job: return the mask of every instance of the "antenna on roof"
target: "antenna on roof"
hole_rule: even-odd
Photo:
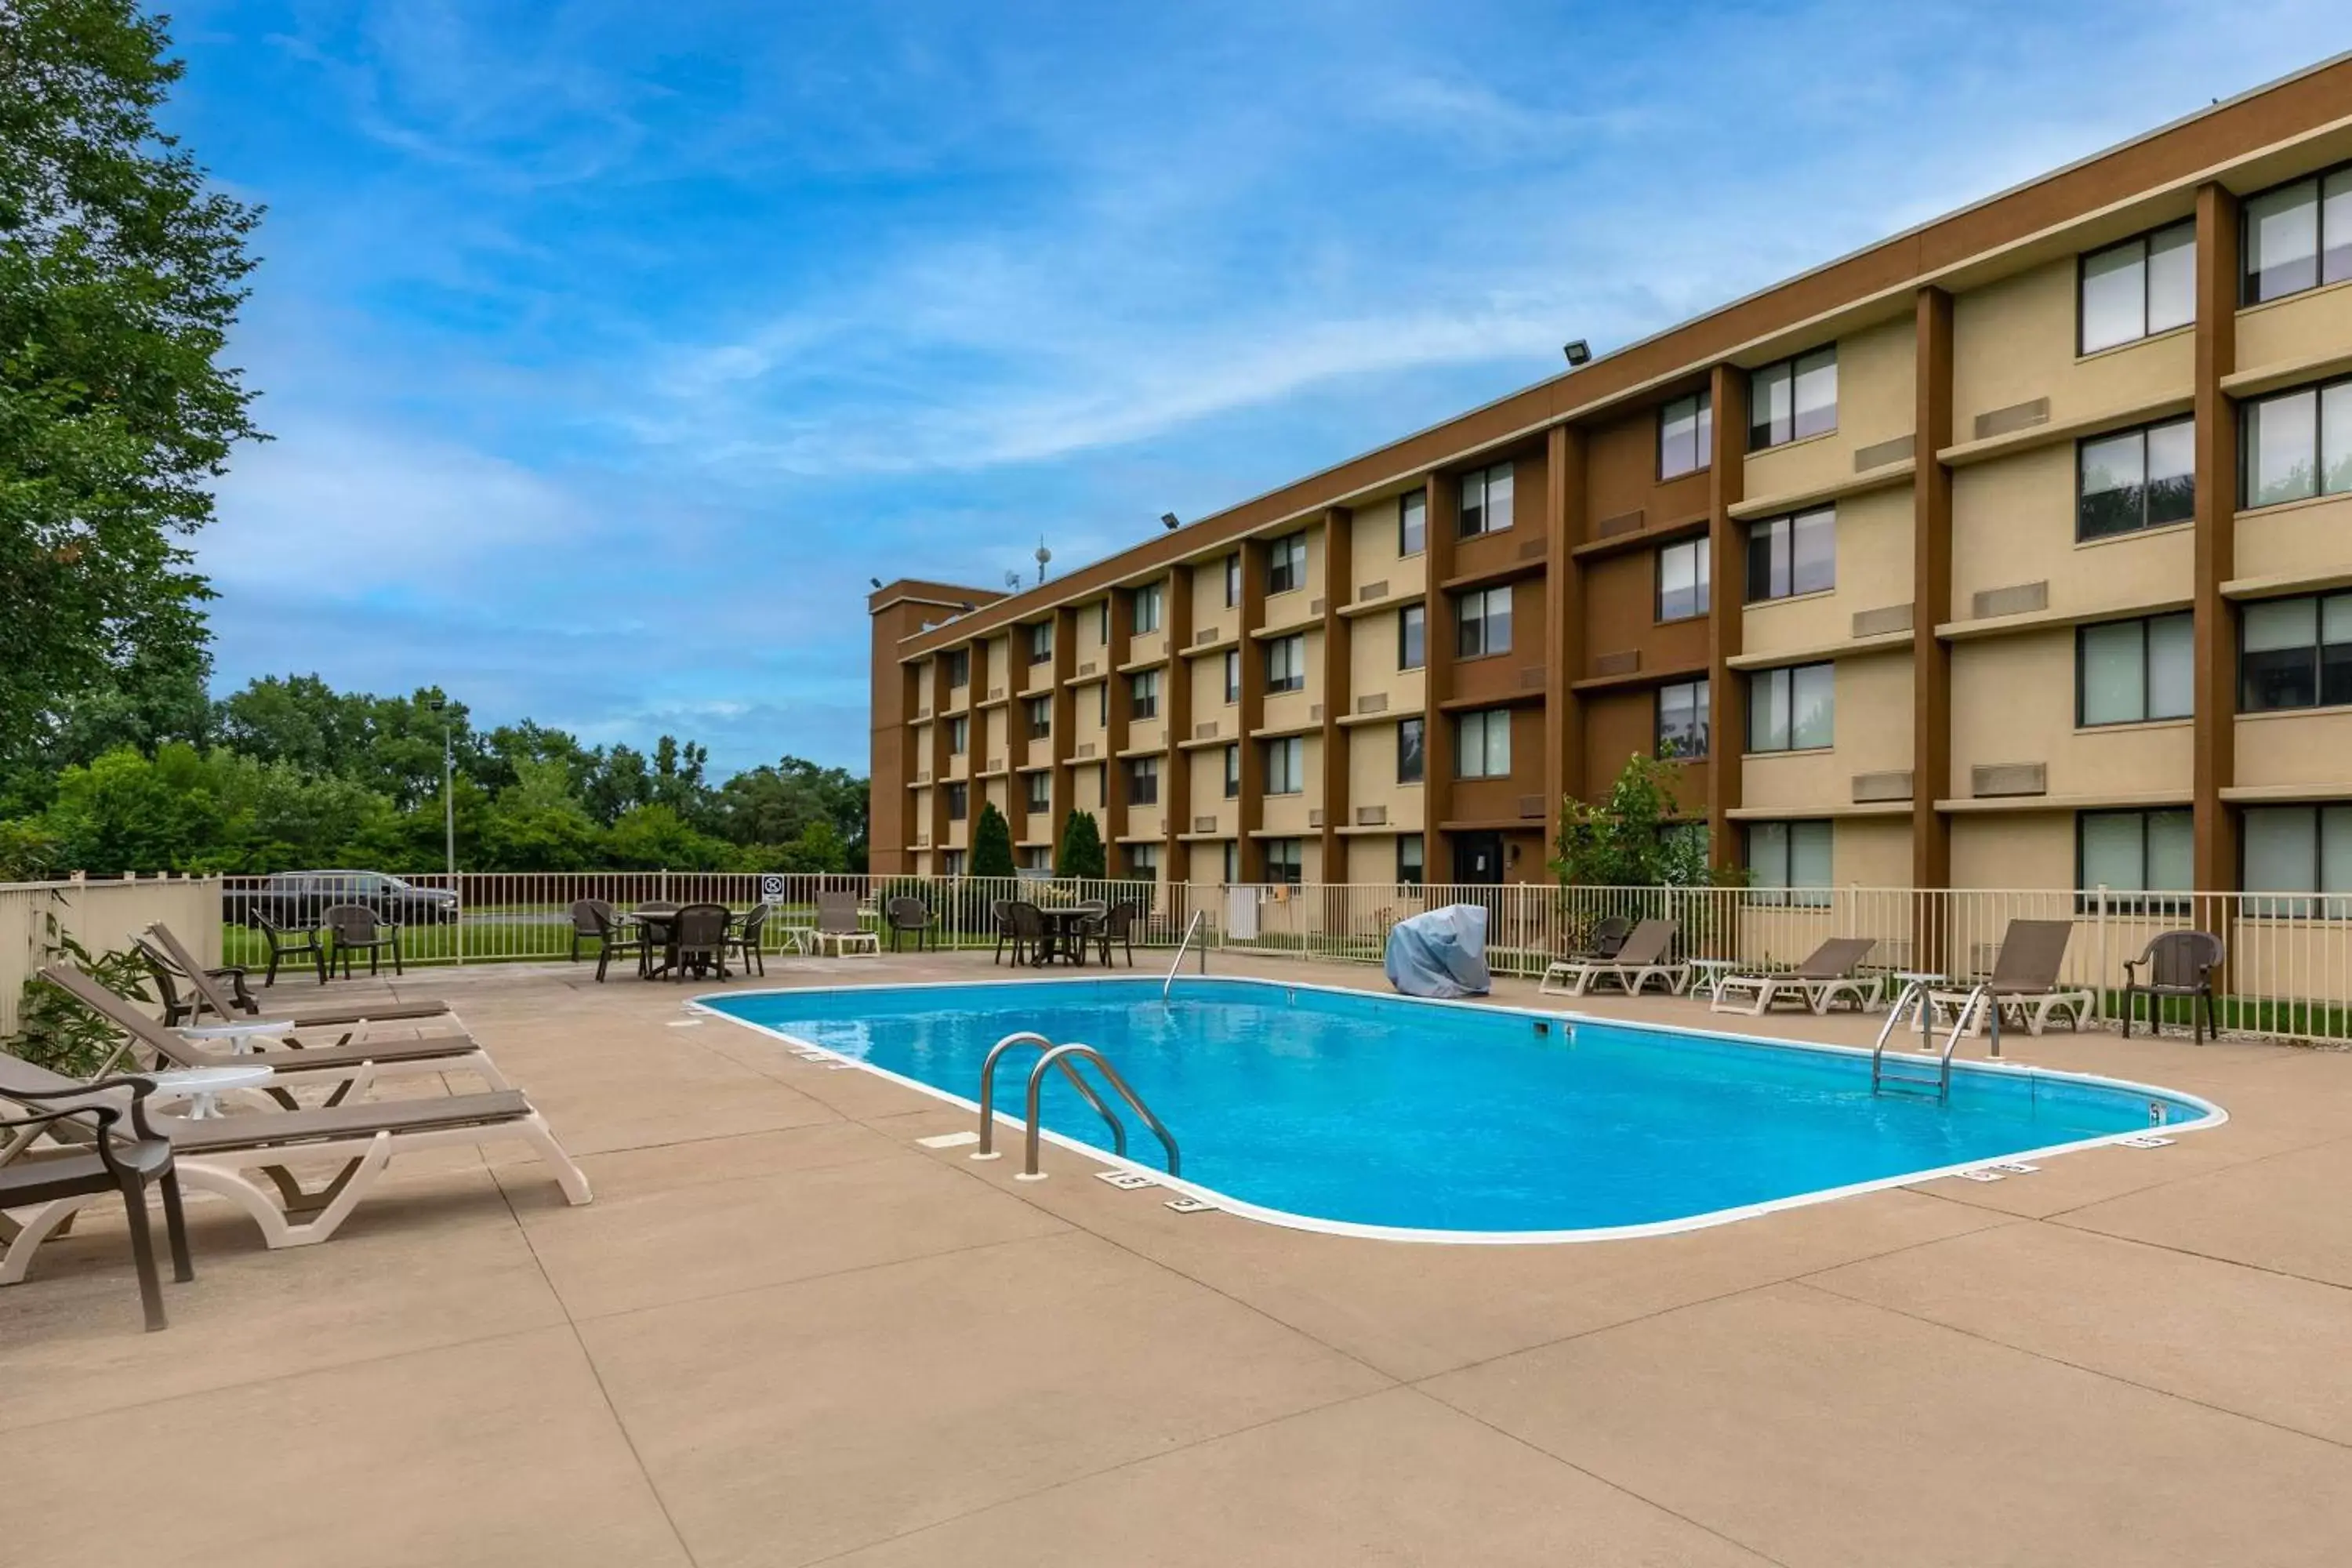
[[[1041,586],[1046,579],[1046,568],[1052,558],[1052,553],[1041,537],[1040,542],[1034,554],[1038,569],[1038,583]]]

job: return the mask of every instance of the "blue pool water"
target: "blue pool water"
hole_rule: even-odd
[[[1177,1136],[1186,1180],[1244,1208],[1338,1225],[1454,1233],[1560,1232],[1660,1225],[2147,1129],[2158,1113],[2169,1131],[2220,1113],[2205,1103],[2167,1091],[2025,1070],[1956,1069],[1950,1102],[1871,1093],[1868,1056],[1704,1034],[1243,980],[1182,979],[1166,1007],[1158,978],[815,990],[709,996],[708,1007],[971,1100],[987,1049],[1020,1028],[1099,1047]],[[1111,1138],[1099,1118],[1056,1078],[1043,1101],[1048,1129],[1108,1152]],[[1033,1052],[1017,1051],[1000,1068],[996,1103],[1017,1117]],[[1130,1157],[1157,1166],[1159,1145],[1129,1116]],[[1017,1162],[1019,1135],[1000,1127],[1000,1147]]]

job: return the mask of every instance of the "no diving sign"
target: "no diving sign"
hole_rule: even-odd
[[[762,874],[761,880],[761,898],[762,902],[771,905],[781,905],[786,901],[786,877],[782,874]]]

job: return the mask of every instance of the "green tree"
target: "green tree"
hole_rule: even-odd
[[[1068,816],[1056,853],[1054,874],[1062,878],[1102,879],[1107,876],[1106,854],[1098,826],[1092,813],[1075,810]]]
[[[253,265],[245,247],[259,213],[210,188],[195,161],[158,128],[153,115],[183,72],[159,20],[141,16],[132,0],[18,0],[0,8],[0,747],[12,756],[69,705],[115,684],[142,659],[168,666],[202,658],[201,602],[210,595],[180,540],[214,515],[213,484],[236,442],[258,437],[239,372],[217,363]]]
[[[975,823],[971,838],[971,872],[975,877],[1012,879],[1016,875],[1013,840],[1009,822],[992,802],[984,802]]]
[[[481,868],[514,871],[569,871],[598,868],[605,835],[572,793],[571,772],[563,761],[553,757],[516,762],[517,781],[499,791],[483,821]]]
[[[1681,763],[1632,754],[1603,801],[1589,804],[1570,796],[1564,799],[1550,868],[1563,886],[1696,886],[1714,880],[1708,868],[1704,826],[1677,820],[1676,793],[1684,776]]]
[[[109,752],[84,767],[68,767],[59,778],[58,795],[47,816],[62,863],[68,868],[100,872],[215,869],[226,857],[232,835],[216,773],[193,747],[176,743],[163,747],[152,760],[127,747]]]
[[[746,868],[812,873],[843,871],[848,868],[846,849],[836,828],[828,821],[821,819],[809,822],[793,840],[781,847],[772,865],[754,866]]]
[[[620,869],[711,870],[727,868],[732,861],[731,847],[724,841],[701,833],[681,819],[673,807],[659,803],[635,807],[625,813],[606,833],[605,843],[611,866]]]

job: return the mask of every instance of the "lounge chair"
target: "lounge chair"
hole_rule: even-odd
[[[1670,994],[1680,992],[1687,983],[1688,964],[1671,960],[1670,952],[1679,932],[1676,921],[1646,919],[1635,926],[1613,956],[1564,960],[1549,964],[1539,985],[1540,994],[1583,996],[1601,981],[1612,980],[1628,995],[1639,994],[1653,979],[1660,981]]]
[[[388,998],[373,1003],[344,1002],[273,1005],[268,1018],[282,1025],[284,1032],[310,1029],[364,1028],[378,1023],[398,1024],[446,1020],[456,1026],[457,1018],[446,1000],[428,997],[401,1002]],[[160,922],[148,926],[142,937],[163,950],[205,1005],[228,1023],[259,1016],[258,1004],[240,991],[233,994],[220,988],[216,972],[205,970],[187,948],[167,926]]]
[[[858,949],[880,954],[880,939],[877,933],[865,929],[860,921],[856,893],[846,890],[820,890],[817,895],[817,921],[814,936],[820,953],[829,950],[836,955]]]
[[[205,971],[184,949],[176,952],[154,938],[152,929],[134,937],[132,944],[154,980],[167,1024],[196,1023],[209,1009],[225,1018],[254,1015],[259,1007],[247,987],[244,968],[231,965]],[[208,984],[196,984],[199,973]]]
[[[2007,927],[1991,976],[1985,984],[1985,1003],[1969,1010],[1972,989],[1930,989],[1927,998],[1929,1006],[1957,1016],[1969,1009],[1973,1015],[1964,1019],[1970,1034],[1981,1033],[1988,1006],[2023,1024],[2031,1034],[2039,1037],[2052,1021],[2063,1018],[2071,1028],[2081,1029],[2097,1002],[2092,990],[2061,985],[2060,979],[2065,950],[2074,927],[2071,921],[2018,920]]]
[[[2130,1037],[2136,997],[2148,996],[2150,1035],[2160,1034],[2160,998],[2177,995],[2189,998],[2194,1042],[2200,1045],[2208,1033],[2218,1037],[2213,975],[2223,961],[2224,948],[2219,936],[2200,931],[2177,931],[2160,934],[2151,940],[2139,958],[2125,962],[2126,979],[2123,1001],[2122,1036]]]
[[[274,1080],[260,1090],[286,1110],[299,1109],[292,1091],[298,1088],[331,1088],[329,1106],[363,1097],[376,1080],[460,1070],[473,1073],[495,1090],[511,1087],[478,1041],[460,1032],[305,1048],[290,1041],[275,1019],[220,1027],[173,1028],[151,1017],[80,970],[58,963],[42,968],[38,974],[121,1031],[132,1047],[151,1052],[160,1066],[174,1068],[268,1066]],[[206,1039],[226,1040],[231,1048],[226,1053],[206,1048]]]
[[[1709,1010],[1761,1016],[1780,1001],[1795,999],[1817,1014],[1825,1014],[1841,995],[1851,999],[1858,1010],[1866,1011],[1881,995],[1880,977],[1856,975],[1856,967],[1876,944],[1876,938],[1838,938],[1826,941],[1793,970],[1776,973],[1726,974],[1717,982]],[[1727,1001],[1736,994],[1748,994],[1753,999],[1749,1005]]]
[[[169,1140],[173,1167],[185,1186],[226,1196],[253,1219],[272,1249],[327,1241],[373,1189],[394,1155],[423,1149],[522,1141],[550,1163],[568,1201],[583,1205],[593,1198],[588,1183],[524,1094],[511,1090],[247,1113],[196,1120],[155,1116],[151,1124]],[[27,1103],[108,1090],[110,1082],[84,1083],[0,1053],[0,1100]],[[44,1203],[22,1222],[0,1284],[20,1276],[33,1248],[97,1195],[61,1194]],[[289,1166],[342,1161],[341,1170],[316,1192],[301,1186]],[[266,1176],[268,1187],[247,1173]]]
[[[175,1281],[194,1279],[176,1168],[170,1141],[149,1123],[144,1101],[154,1087],[142,1078],[106,1078],[89,1084],[61,1079],[62,1087],[25,1083],[7,1096],[28,1111],[24,1117],[0,1117],[0,1127],[20,1134],[55,1134],[79,1121],[81,1137],[64,1146],[43,1150],[0,1167],[0,1211],[37,1206],[36,1222],[57,1205],[68,1214],[90,1201],[119,1193],[125,1205],[147,1330],[153,1332],[167,1326],[145,1197],[151,1181],[161,1189]],[[19,1228],[0,1221],[0,1286],[22,1281],[39,1242],[57,1228],[55,1221],[37,1232],[35,1223]]]

